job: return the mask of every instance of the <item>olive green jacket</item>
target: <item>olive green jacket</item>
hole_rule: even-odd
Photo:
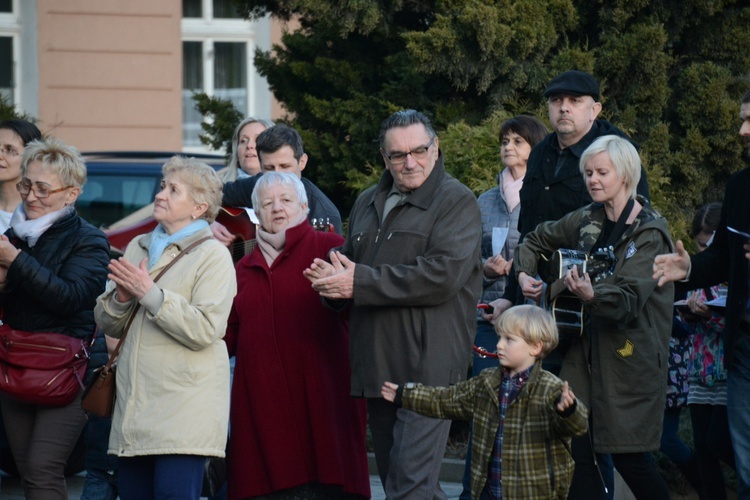
[[[503,432],[502,467],[502,491],[504,500],[563,499],[567,496],[574,468],[571,452],[571,437],[585,434],[587,427],[587,409],[580,401],[565,416],[558,413],[556,407],[562,388],[562,381],[551,373],[541,369],[541,363],[536,363],[528,379],[506,411]],[[485,370],[478,376],[448,388],[435,388],[408,384],[404,387],[401,401],[403,407],[429,417],[472,421],[473,431],[471,454],[471,498],[478,499],[487,481],[491,455],[500,421],[499,392],[502,381],[502,371],[499,367]]]
[[[667,366],[674,296],[672,283],[659,288],[651,275],[655,255],[672,252],[672,244],[665,219],[646,204],[614,246],[614,253],[617,259],[613,274],[593,284],[594,299],[584,305],[586,320],[582,337],[574,342],[564,358],[561,376],[575,387],[577,396],[589,407],[592,415],[592,432],[595,451],[603,453],[633,453],[659,449],[666,394]],[[593,203],[567,215],[558,221],[542,223],[515,249],[515,270],[536,276],[538,256],[547,255],[562,247],[590,252],[599,237],[605,218],[603,205]]]

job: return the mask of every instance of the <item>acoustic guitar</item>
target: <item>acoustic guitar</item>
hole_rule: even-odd
[[[228,247],[235,263],[254,249],[256,238],[256,224],[252,222],[246,210],[242,208],[222,206],[217,214],[216,221],[220,223],[226,227],[228,231],[235,235],[235,239]]]
[[[576,250],[564,249],[557,250],[549,258],[545,258],[548,262],[546,277],[548,284],[546,288],[545,301],[546,307],[552,314],[558,328],[560,338],[578,337],[583,334],[584,309],[582,301],[565,287],[564,279],[567,272],[575,266],[581,276],[588,273],[592,283],[596,283],[613,273],[617,261],[612,247],[598,249],[590,255]]]

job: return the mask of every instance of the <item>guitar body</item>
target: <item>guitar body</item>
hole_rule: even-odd
[[[230,252],[235,263],[252,251],[255,245],[256,233],[256,226],[251,220],[245,209],[233,207],[226,207],[222,206],[217,214],[216,221],[225,226],[227,230],[236,236],[235,240],[229,247]]]
[[[580,299],[568,290],[564,283],[565,276],[570,269],[577,267],[578,273],[582,276],[587,273],[593,284],[613,273],[616,260],[612,247],[605,249],[599,249],[590,256],[582,251],[566,249],[557,250],[547,259],[549,263],[547,271],[548,285],[546,289],[545,303],[552,314],[558,327],[560,339],[580,337],[583,332],[584,308]]]
[[[549,307],[551,313],[557,325],[560,338],[576,338],[581,336],[583,332],[583,318],[584,316],[583,305],[579,299],[574,295],[570,293],[562,293],[553,299]]]

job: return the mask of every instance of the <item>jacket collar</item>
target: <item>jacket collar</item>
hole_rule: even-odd
[[[501,387],[503,371],[502,367],[498,367],[485,381],[485,386],[492,399],[495,404],[499,404],[498,393]],[[530,373],[527,381],[523,386],[516,397],[518,398],[526,395],[531,390],[533,386],[538,380],[540,376],[542,364],[540,360],[537,360]]]
[[[307,237],[311,233],[315,231],[310,224],[307,218],[299,224],[286,230],[286,242],[283,250],[279,256],[282,257],[287,255]],[[256,247],[247,257],[240,260],[237,266],[250,267],[254,267],[258,266],[268,268],[266,262],[261,253],[260,249]],[[279,262],[278,259],[274,262]]]
[[[567,148],[575,157],[580,158],[583,153],[598,137],[609,134],[622,136],[621,132],[608,122],[605,120],[598,119],[593,122],[589,131],[576,143]],[[549,146],[559,151],[559,143],[556,132],[551,133],[551,139]]]
[[[606,215],[602,203],[596,202],[586,206],[581,222],[580,226],[587,229],[582,231],[583,237],[579,240],[578,250],[587,251],[591,251],[596,243],[603,227]],[[631,225],[627,228],[618,241],[618,244],[627,239],[637,232],[653,224],[654,221],[663,218],[660,214],[654,210],[643,196],[637,194],[636,199],[643,207]]]

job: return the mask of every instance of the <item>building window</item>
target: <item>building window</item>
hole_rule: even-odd
[[[182,7],[183,9],[182,14],[184,18],[199,18],[203,17],[202,8],[202,0],[182,0]]]
[[[203,92],[208,95],[232,101],[237,109],[247,116],[254,112],[253,100],[250,96],[254,71],[251,59],[255,49],[258,23],[239,18],[231,0],[183,0],[183,19],[182,23],[183,49],[183,148],[190,150],[199,150],[203,148],[200,142],[202,116],[195,108],[194,93]]]
[[[0,36],[0,94],[11,105],[15,104],[14,93],[14,68],[13,45],[13,37],[7,36]]]
[[[18,87],[17,76],[19,72],[17,67],[19,58],[16,52],[19,48],[17,39],[20,33],[20,27],[17,16],[17,9],[14,9],[14,0],[0,0],[0,93],[7,102],[12,105],[18,105]]]
[[[231,19],[238,19],[240,18],[231,0],[212,0],[213,14],[214,18]]]

